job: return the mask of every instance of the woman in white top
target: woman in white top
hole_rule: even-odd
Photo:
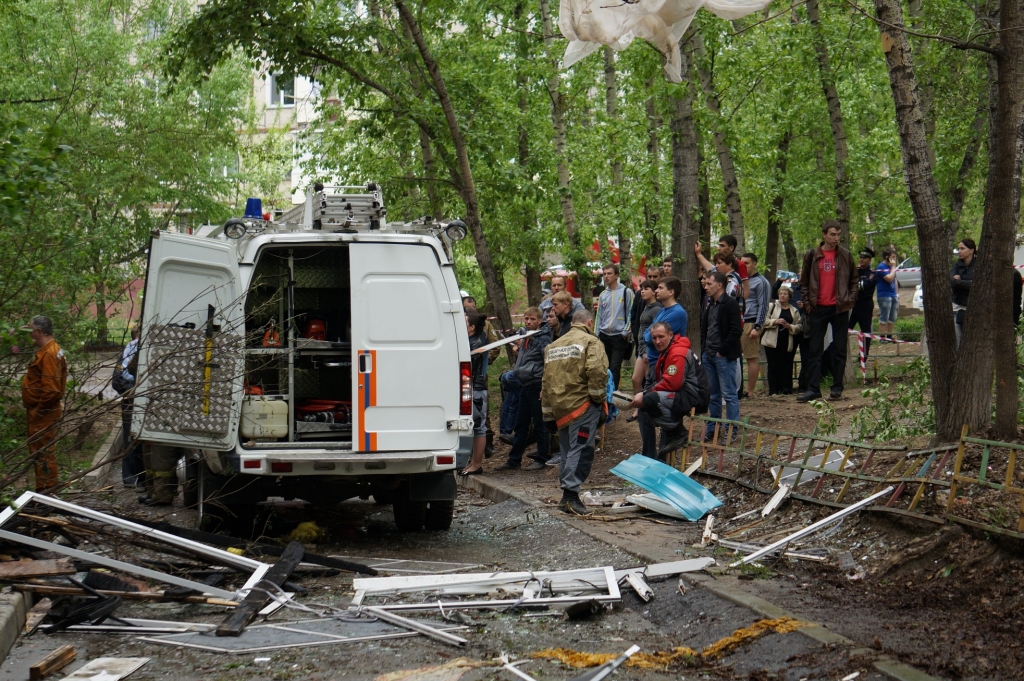
[[[789,286],[782,286],[778,292],[778,300],[770,304],[764,324],[760,342],[765,348],[768,365],[767,370],[768,394],[792,394],[793,363],[796,345],[793,337],[800,333],[802,318],[796,307],[790,305],[792,291]]]

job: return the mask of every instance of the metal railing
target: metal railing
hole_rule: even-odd
[[[840,509],[875,494],[889,484],[895,487],[884,503],[871,506],[869,510],[908,516],[936,523],[956,522],[1006,536],[1024,538],[1024,472],[1016,467],[1018,452],[1024,451],[1024,444],[997,442],[968,437],[966,426],[958,443],[909,452],[906,446],[852,441],[813,433],[803,434],[750,425],[747,419],[738,422],[695,415],[689,419],[689,444],[669,455],[668,464],[681,470],[701,458],[697,473],[728,480],[761,493],[772,494],[785,475],[793,498]],[[711,437],[705,442],[700,436],[710,427]],[[952,459],[955,465],[951,473],[944,470]]]

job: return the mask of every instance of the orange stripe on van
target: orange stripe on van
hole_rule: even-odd
[[[359,350],[357,359],[358,385],[357,406],[358,422],[358,441],[354,450],[359,451],[377,451],[377,433],[366,431],[365,420],[366,412],[369,407],[376,406],[376,350]],[[369,372],[361,372],[363,362],[360,358],[368,355],[370,365]]]

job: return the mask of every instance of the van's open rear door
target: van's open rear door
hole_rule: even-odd
[[[143,305],[142,334],[132,433],[145,441],[169,445],[227,450],[236,445],[243,377],[244,308],[236,252],[232,244],[193,236],[159,232],[152,237]]]
[[[350,244],[352,299],[353,417],[353,450],[367,452],[455,449],[458,444],[458,432],[447,428],[448,421],[459,418],[459,361],[454,312],[460,308],[461,301],[451,301],[433,247],[425,245],[354,242]]]

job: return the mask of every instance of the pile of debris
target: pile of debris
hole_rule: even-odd
[[[878,502],[893,491],[893,487],[887,487],[819,521],[777,528],[768,519],[791,497],[794,487],[819,479],[822,473],[793,467],[776,467],[769,470],[778,487],[766,503],[722,521],[708,513],[724,504],[713,492],[690,478],[704,464],[703,459],[698,459],[682,472],[668,465],[638,454],[616,465],[610,472],[628,482],[644,489],[642,493],[605,495],[587,491],[581,497],[585,504],[600,511],[592,517],[606,520],[609,514],[625,519],[631,515],[650,511],[665,517],[692,523],[707,518],[699,542],[693,546],[698,549],[720,547],[741,556],[728,567],[753,564],[762,559],[780,557],[823,563],[833,559],[853,580],[864,577],[863,566],[856,564],[848,551],[831,551],[824,548],[807,546],[811,538],[823,539],[835,532],[845,518]],[[810,464],[830,471],[850,466],[841,451],[834,450],[811,459]],[[756,535],[761,541],[750,541]]]
[[[620,601],[627,587],[647,602],[654,594],[647,580],[706,570],[716,562],[710,557],[616,569],[610,566],[571,570],[423,574],[414,563],[391,560],[365,561],[392,575],[380,577],[376,568],[344,558],[312,554],[294,540],[285,547],[251,542],[144,520],[121,517],[28,491],[0,514],[0,552],[10,559],[0,563],[0,581],[39,600],[31,610],[26,630],[31,634],[96,633],[134,636],[140,641],[234,655],[418,636],[460,648],[468,643],[465,633],[474,622],[465,611],[489,610],[528,617],[555,616],[573,619],[589,618]],[[352,603],[317,603],[298,582],[305,576],[331,576],[343,571],[356,573]],[[178,620],[154,619],[124,614],[144,602],[177,602],[210,607],[209,612]],[[104,669],[111,679],[123,678],[145,664],[147,658],[103,658],[89,662],[89,670]],[[37,663],[39,679],[65,666],[75,658],[74,647],[64,646]],[[637,651],[635,647],[587,673],[587,679],[601,679]],[[530,678],[517,667],[524,661],[491,661],[522,678]],[[248,555],[277,557],[275,563],[264,562]],[[481,567],[456,565],[454,569]]]

